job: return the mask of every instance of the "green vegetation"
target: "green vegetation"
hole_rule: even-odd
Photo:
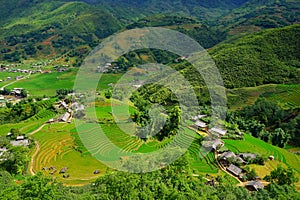
[[[32,99],[24,100],[24,99],[14,105],[6,104],[11,106],[5,107],[0,109],[0,124],[16,123],[30,119],[31,120],[38,120],[41,118],[45,118],[53,116],[55,112],[54,107],[53,109],[52,105],[54,101],[52,100],[44,100],[34,103]]]
[[[299,79],[299,71],[297,71],[297,67],[299,67],[299,39],[299,24],[278,29],[271,29],[247,36],[244,37],[235,41],[231,44],[222,44],[217,46],[210,51],[210,53],[221,73],[224,80],[224,83],[227,88],[246,87],[258,86],[259,85],[271,83],[282,83],[297,82]]]
[[[268,85],[264,85],[255,87],[251,87],[232,89],[227,89],[227,96],[230,109],[235,110],[240,109],[248,105],[252,105],[260,97],[262,97],[269,101],[275,102],[281,107],[285,109],[292,109],[300,106],[299,98],[300,98],[299,90],[300,91],[300,84],[281,84],[277,85],[271,84]]]
[[[79,1],[63,0],[14,0],[8,1],[0,0],[0,50],[1,54],[0,87],[6,86],[0,93],[2,102],[7,100],[0,109],[0,199],[300,199],[299,191],[300,159],[297,146],[300,140],[300,74],[299,39],[300,5],[297,0],[221,0],[201,1],[115,0],[83,0]],[[70,104],[73,85],[78,69],[89,52],[105,38],[119,31],[145,26],[163,27],[181,32],[193,38],[209,51],[221,73],[226,87],[230,110],[225,121],[211,118],[210,97],[203,78],[187,61],[169,52],[156,49],[142,49],[127,53],[111,63],[112,67],[101,78],[98,85],[96,100],[88,101],[80,112],[68,110],[72,117],[86,122],[76,127],[74,121],[68,123],[46,122],[68,111],[54,106],[60,99]],[[238,180],[221,169],[216,158],[216,152],[204,152],[201,147],[204,135],[192,129],[193,121],[182,121],[183,117],[191,118],[199,110],[208,117],[200,119],[205,122],[224,123],[228,133],[223,139],[226,145],[221,149],[239,153],[255,153],[257,157],[244,166],[237,162],[231,162],[244,169],[245,174],[242,180],[254,180],[258,174],[268,182],[263,190],[249,193],[245,188],[236,186]],[[178,71],[193,86],[200,105],[189,107],[192,102],[179,102],[177,92],[188,97],[192,92],[182,88],[169,89],[163,84],[167,79],[161,80],[160,84],[143,84],[128,100],[124,89],[116,90],[116,96],[112,92],[115,84],[129,69],[132,73],[126,80],[132,82],[141,82],[154,72],[141,69],[139,65],[154,62],[167,65]],[[144,174],[119,172],[109,168],[97,159],[104,158],[108,162],[122,159],[123,168],[145,171],[153,166],[154,159],[140,160],[137,165],[127,162],[128,153],[144,154],[163,149],[172,142],[181,148],[192,142],[186,153],[172,164],[165,166],[176,151],[164,152],[158,156],[167,157],[160,170]],[[16,140],[18,135],[28,137],[30,145],[26,147],[13,147],[9,140]],[[30,75],[14,83],[16,76],[22,75],[16,68],[36,69],[42,72]],[[16,99],[11,92],[13,88],[24,88]],[[89,94],[76,95],[80,104]],[[186,85],[175,77],[170,84]],[[186,116],[181,116],[186,106],[190,108]],[[63,167],[68,167],[66,174],[58,173]],[[118,148],[110,146],[107,139]],[[90,138],[90,147],[85,143]],[[100,140],[96,140],[99,133],[100,128]],[[95,108],[96,118],[92,115]],[[169,73],[170,78],[176,73]]]
[[[225,140],[225,147],[226,147],[230,150],[236,153],[243,152],[259,153],[260,154],[264,157],[274,156],[275,158],[276,159],[296,170],[299,175],[300,173],[300,166],[296,163],[299,163],[300,159],[300,157],[299,156],[289,152],[286,150],[278,147],[272,146],[273,145],[267,143],[245,133],[244,140]]]
[[[286,185],[278,185],[274,183],[267,186],[265,190],[261,190],[250,194],[245,188],[234,186],[232,181],[226,176],[222,177],[220,176],[216,177],[214,187],[204,184],[208,182],[201,177],[193,177],[192,172],[189,168],[190,163],[188,154],[182,158],[166,168],[161,170],[145,174],[132,174],[124,172],[111,172],[97,179],[93,184],[81,187],[65,187],[54,181],[49,177],[45,177],[40,173],[35,176],[27,177],[18,185],[13,182],[12,176],[4,171],[0,171],[0,177],[5,177],[0,182],[0,194],[3,199],[81,199],[143,199],[147,198],[156,199],[184,199],[188,198],[193,199],[258,199],[277,199],[278,195],[282,197],[281,199],[299,199],[299,194],[293,187]]]
[[[251,0],[237,9],[234,10],[226,16],[217,20],[216,25],[223,29],[229,31],[229,34],[234,36],[239,35],[244,35],[253,32],[259,31],[263,29],[283,27],[286,26],[299,23],[300,20],[299,15],[299,4],[297,0]]]
[[[292,168],[290,168],[286,169],[280,166],[278,168],[272,171],[271,170],[270,176],[266,176],[264,179],[270,182],[275,182],[279,185],[291,185],[298,181],[298,179],[295,175],[295,173]]]

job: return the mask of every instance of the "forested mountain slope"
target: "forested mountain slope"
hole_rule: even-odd
[[[228,31],[232,35],[246,34],[248,33],[260,31],[260,30],[270,28],[275,28],[282,27],[294,24],[300,23],[300,4],[298,0],[251,0],[244,4],[240,7],[235,9],[231,12],[223,17],[218,19],[215,23],[219,28]]]
[[[283,28],[271,29],[246,36],[235,41],[231,44],[222,44],[217,46],[210,51],[211,54],[221,72],[226,86],[230,88],[236,87],[253,86],[271,83],[278,83],[299,82],[300,54],[300,25],[293,25]]]

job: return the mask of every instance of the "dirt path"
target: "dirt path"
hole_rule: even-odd
[[[17,82],[26,78],[29,78],[31,74],[28,75],[20,79],[7,84],[3,86],[2,86],[0,90],[4,90],[4,88]]]
[[[33,169],[34,164],[34,160],[40,149],[40,145],[37,140],[36,142],[35,140],[36,148],[36,149],[33,154],[31,158],[30,166],[29,169],[31,174],[34,175],[35,175],[35,173]],[[44,124],[42,125],[37,129],[28,134],[28,135],[32,135],[42,130],[47,124]]]
[[[42,125],[37,129],[28,134],[28,135],[32,135],[38,132],[44,128],[47,124],[44,124]]]
[[[34,153],[31,158],[30,167],[30,172],[33,176],[34,175],[36,174],[33,169],[35,156],[37,155],[40,149],[40,145],[36,140],[35,145],[36,143],[36,149]]]

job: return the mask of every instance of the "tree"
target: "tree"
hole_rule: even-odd
[[[51,179],[52,178],[43,176],[42,173],[39,173],[34,176],[30,176],[26,178],[24,182],[19,189],[19,192],[21,199],[54,199],[55,195],[57,191],[56,183],[51,181]]]
[[[110,99],[112,96],[112,91],[110,89],[106,89],[108,90],[105,90],[104,94],[107,99]]]
[[[285,132],[280,128],[278,128],[273,132],[271,140],[273,145],[277,145],[282,148],[288,143],[291,138],[290,134],[289,134]]]
[[[28,95],[26,90],[24,89],[22,89],[21,92],[21,94],[20,94],[22,98],[26,98],[27,96]]]
[[[265,180],[271,182],[277,183],[279,185],[291,185],[298,181],[298,178],[297,178],[295,173],[293,169],[289,167],[288,169],[284,168],[281,166],[280,166],[275,169],[276,170],[271,171],[270,175],[265,176],[264,179]]]
[[[257,174],[255,170],[253,169],[252,169],[247,173],[246,177],[247,175],[247,180],[251,181],[249,180],[255,180],[255,179],[257,176]]]
[[[19,129],[16,128],[12,128],[10,131],[11,135],[9,136],[13,139],[16,139],[17,135],[18,137],[20,133]]]

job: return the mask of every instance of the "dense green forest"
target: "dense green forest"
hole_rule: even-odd
[[[299,146],[300,137],[299,130],[299,114],[300,110],[298,108],[287,110],[282,109],[279,105],[271,101],[267,101],[267,100],[263,98],[259,98],[253,105],[246,106],[241,110],[233,112],[229,112],[227,117],[227,121],[238,126],[241,130],[248,131],[255,137],[259,138],[274,145],[282,148],[289,144]]]
[[[299,49],[300,25],[294,25],[278,29],[271,29],[247,36],[244,37],[235,41],[231,44],[222,44],[217,46],[209,52],[216,63],[217,66],[220,70],[224,80],[225,86],[229,88],[254,86],[271,83],[285,83],[294,82],[298,83],[299,79],[299,66],[300,68],[299,57],[300,54]]]

